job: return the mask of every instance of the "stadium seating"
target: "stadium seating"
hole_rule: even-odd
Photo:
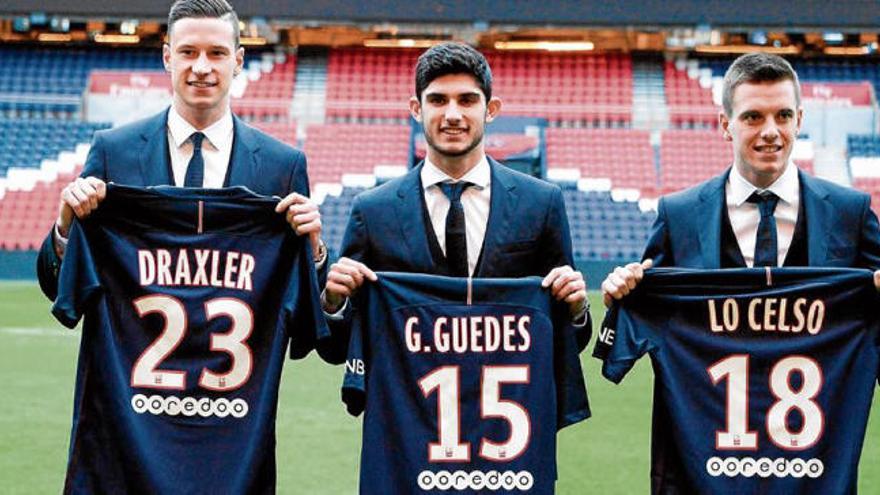
[[[379,119],[405,119],[408,115],[407,100],[413,93],[413,68],[421,50],[359,49],[336,49],[329,52],[327,72],[326,113],[328,120],[348,120],[363,121]]]
[[[486,54],[494,70],[494,93],[505,100],[504,114],[546,117],[552,124],[544,131],[548,169],[576,169],[582,178],[609,178],[614,188],[636,188],[645,198],[685,188],[721,172],[732,161],[731,148],[715,130],[717,107],[712,103],[711,92],[699,78],[709,66],[715,74],[726,69],[729,60],[693,61],[661,63],[672,129],[661,132],[659,148],[652,146],[650,131],[629,129],[633,102],[632,60],[629,56],[490,51]],[[405,102],[412,91],[412,70],[420,50],[330,49],[327,70],[327,124],[308,125],[304,145],[309,161],[310,184],[340,184],[345,174],[373,175],[378,165],[406,167],[410,155],[410,127],[402,123],[408,116]],[[65,106],[40,103],[23,92],[51,66],[53,82],[39,87],[49,95],[78,98],[92,68],[155,69],[161,66],[154,50],[44,50],[0,47],[0,61],[8,61],[13,69],[0,75],[0,111],[13,93],[25,96],[17,105],[36,116],[51,109],[62,113]],[[576,258],[584,260],[621,260],[638,258],[655,214],[642,212],[634,202],[612,200],[609,192],[585,192],[564,184]],[[234,110],[260,129],[296,147],[298,125],[288,117],[295,86],[296,56],[266,52],[249,55],[250,67],[259,69],[259,77],[251,77],[244,95],[233,100]],[[28,113],[18,110],[14,119],[0,119],[0,179],[10,167],[37,169],[41,162],[89,141],[93,132],[107,126],[69,121],[20,118]],[[64,173],[51,183],[38,183],[31,191],[9,186],[0,200],[0,249],[36,249],[56,214],[58,192],[75,175]],[[321,206],[328,246],[338,248],[354,195],[363,188],[334,186],[339,195],[327,194]],[[880,157],[880,136],[850,136],[849,157]],[[854,176],[854,185],[877,195],[874,205],[880,205],[880,179]],[[843,68],[813,63],[832,75],[863,77],[858,66]],[[496,149],[517,151],[521,141],[507,139]],[[797,162],[811,172],[811,162]]]
[[[0,112],[10,116],[45,116],[64,117],[77,111],[79,107],[79,97],[85,90],[90,71],[97,69],[137,70],[163,70],[161,58],[154,49],[134,48],[127,49],[113,48],[88,49],[72,48],[39,48],[15,46],[0,47],[0,95]]]
[[[5,177],[9,168],[38,168],[43,159],[54,159],[62,151],[73,151],[77,144],[90,142],[94,131],[110,126],[103,124],[96,124],[62,120],[10,119],[0,119],[0,177]]]
[[[719,132],[715,130],[671,130],[663,132],[661,136],[660,159],[660,182],[665,193],[685,188],[716,175],[725,169],[732,161],[733,157],[730,145],[723,140]]]
[[[264,64],[259,79],[250,80],[244,93],[240,98],[233,98],[231,104],[236,114],[253,121],[278,121],[283,122],[287,120],[293,98],[295,82],[296,66],[296,57],[292,55],[278,55],[267,53],[263,55],[259,54],[249,57],[253,59],[259,57],[267,59],[268,63]]]
[[[693,77],[682,67],[677,66],[675,62],[667,61],[664,66],[665,85],[667,104],[669,108],[670,122],[674,128],[713,128],[717,126],[718,114],[718,108],[713,102],[711,89],[701,85],[698,79]]]
[[[732,163],[733,157],[730,143],[723,141],[719,130],[671,130],[663,132],[661,136],[662,144],[660,148],[660,181],[662,193],[668,193],[688,187],[720,173]],[[797,166],[808,173],[813,174],[813,165],[811,160],[794,160]]]
[[[493,70],[493,93],[507,101],[503,111],[509,115],[541,116],[555,122],[583,122],[591,126],[602,127],[623,127],[631,122],[633,91],[632,60],[628,55],[592,55],[536,52],[515,53],[500,51],[487,51],[486,56]]]
[[[376,165],[408,166],[410,126],[389,124],[381,125],[351,124],[334,123],[308,127],[304,148],[309,162],[309,175],[312,184],[325,183],[340,183],[343,173],[372,174]]]
[[[642,213],[635,202],[619,202],[612,200],[609,192],[586,192],[564,186],[563,193],[572,234],[575,259],[592,261],[623,260],[630,260],[639,258],[655,215],[653,212]],[[344,187],[339,195],[328,195],[321,205],[325,242],[334,252],[338,252],[353,200],[356,195],[365,189],[361,188]]]
[[[843,58],[831,59],[824,59],[820,58],[807,60],[795,59],[790,61],[798,74],[799,79],[803,82],[844,82],[867,81],[871,82],[875,89],[875,93],[880,93],[880,67],[874,59]],[[711,69],[714,76],[722,77],[732,61],[729,57],[718,59],[701,60],[700,65]]]
[[[320,206],[322,218],[323,230],[322,235],[327,246],[334,253],[338,253],[354,197],[359,193],[365,190],[364,188],[350,187],[344,187],[339,195],[328,195]]]
[[[55,181],[49,183],[39,182],[34,189],[29,191],[19,190],[7,191],[0,201],[0,249],[11,250],[37,250],[58,215],[58,200],[61,190],[78,175],[81,168],[80,166],[73,172],[59,175]]]
[[[294,147],[298,147],[297,130],[297,126],[295,121],[284,120],[275,122],[254,120],[250,124],[273,137]]]
[[[616,55],[549,54],[536,52],[518,53],[487,51],[486,55],[493,69],[493,93],[508,101],[504,108],[504,114],[545,117],[553,121],[581,121],[594,126],[625,126],[630,122],[632,106],[632,62],[630,56]],[[327,74],[327,117],[333,120],[368,121],[378,119],[404,119],[408,116],[406,102],[413,93],[413,69],[420,50],[381,50],[359,49],[334,49],[329,54]]]
[[[624,260],[634,260],[640,258],[650,227],[656,217],[653,212],[642,213],[635,202],[613,200],[609,192],[586,192],[566,187],[563,191],[572,237],[574,255],[576,259],[593,261]]]
[[[880,135],[850,135],[848,138],[848,157],[880,157]]]
[[[853,182],[853,187],[868,192],[872,197],[872,209],[876,212],[880,212],[880,135],[849,135],[848,140],[848,152],[850,171]]]
[[[634,188],[645,190],[653,190],[658,183],[654,165],[652,148],[648,131],[621,129],[591,129],[547,128],[546,135],[548,168],[578,168],[584,178],[610,178],[613,187]]]

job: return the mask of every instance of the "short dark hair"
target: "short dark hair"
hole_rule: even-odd
[[[179,20],[186,18],[216,18],[230,22],[233,28],[233,35],[236,49],[239,45],[239,20],[237,15],[232,6],[225,0],[176,0],[169,10],[167,26],[167,32],[170,38],[172,30],[173,24]]]
[[[490,67],[485,57],[478,51],[467,44],[456,42],[446,42],[434,46],[423,53],[418,59],[415,70],[415,89],[417,98],[421,101],[422,94],[426,87],[436,78],[452,74],[467,74],[474,77],[487,101],[492,97],[492,76]]]
[[[800,107],[801,93],[798,77],[795,71],[788,61],[777,55],[759,52],[741,55],[730,66],[724,76],[722,91],[722,101],[724,112],[729,118],[733,114],[733,92],[741,83],[777,82],[787,80],[792,81],[795,91],[796,104]]]

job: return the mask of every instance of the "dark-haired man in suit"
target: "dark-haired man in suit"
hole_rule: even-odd
[[[492,96],[491,71],[485,57],[467,44],[445,43],[427,50],[418,60],[415,72],[415,94],[410,101],[410,113],[423,127],[428,147],[426,159],[404,176],[356,196],[341,248],[341,258],[330,267],[322,303],[334,334],[345,336],[350,324],[350,295],[368,279],[375,279],[374,270],[412,272],[467,277],[502,277],[543,276],[543,282],[557,300],[566,301],[583,346],[590,331],[585,282],[582,274],[574,269],[570,234],[561,190],[556,186],[512,170],[487,157],[484,150],[484,129],[501,111],[501,99]],[[345,349],[340,349],[337,360],[344,359]]]
[[[736,59],[725,74],[722,97],[723,107],[719,120],[724,139],[733,145],[734,165],[721,175],[684,191],[661,198],[656,219],[644,255],[644,261],[617,268],[602,283],[605,305],[628,294],[642,278],[644,269],[653,265],[704,269],[763,266],[857,267],[874,270],[875,285],[880,286],[880,234],[877,217],[871,209],[868,194],[812,177],[798,170],[790,158],[803,116],[798,78],[790,64],[779,56],[754,52]]]
[[[105,182],[139,186],[166,185],[215,188],[242,185],[259,194],[283,197],[276,208],[300,235],[309,235],[311,248],[317,264],[325,263],[326,251],[320,238],[321,222],[317,206],[308,199],[308,179],[304,154],[247,125],[231,113],[229,92],[232,79],[243,69],[244,51],[239,42],[239,20],[231,5],[224,0],[179,0],[171,6],[168,21],[168,42],[163,48],[163,62],[172,79],[173,98],[171,108],[157,115],[119,128],[96,133],[81,176],[64,188],[61,194],[58,219],[41,247],[37,263],[37,271],[42,290],[50,299],[55,300],[59,268],[63,259],[67,233],[74,217],[84,218],[97,208],[105,195]]]

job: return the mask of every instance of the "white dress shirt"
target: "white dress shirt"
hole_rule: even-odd
[[[485,154],[478,164],[458,180],[453,179],[426,158],[420,174],[421,183],[424,191],[425,203],[436,238],[445,256],[446,253],[445,234],[446,217],[450,207],[450,201],[438,184],[445,182],[458,182],[465,181],[474,184],[463,191],[461,198],[465,219],[467,254],[469,275],[473,276],[481,251],[486,233],[491,201],[491,169]],[[580,327],[586,324],[589,307],[587,300],[573,318],[574,326]],[[347,297],[335,313],[324,313],[328,318],[336,320],[342,319],[349,302]],[[327,295],[322,292],[322,301]]]
[[[427,209],[436,238],[445,256],[446,252],[445,231],[446,219],[450,206],[450,200],[439,186],[440,183],[465,181],[474,184],[463,191],[461,198],[465,218],[468,273],[472,277],[481,252],[486,232],[490,208],[491,186],[491,169],[485,155],[478,164],[458,180],[454,180],[426,159],[420,174]]]
[[[202,145],[202,151],[204,162],[204,171],[203,188],[223,188],[229,166],[234,137],[234,126],[231,111],[227,109],[226,113],[218,121],[201,131],[205,136]],[[197,130],[179,114],[172,104],[168,112],[167,123],[168,146],[173,176],[173,182],[175,186],[182,186],[185,181],[186,171],[193,154],[193,144],[189,137]],[[59,257],[63,256],[68,239],[62,236],[55,225],[55,247]],[[325,248],[320,258],[316,263],[316,268],[320,269],[328,257]]]
[[[798,216],[800,196],[799,191],[800,186],[796,166],[790,162],[783,173],[775,182],[765,189],[758,188],[746,180],[734,166],[731,170],[726,185],[726,206],[731,225],[747,267],[753,267],[758,225],[760,221],[760,213],[758,205],[747,201],[753,192],[772,191],[779,199],[774,214],[776,222],[777,236],[778,266],[782,266],[791,245]]]
[[[233,142],[233,121],[231,111],[227,110],[223,117],[213,124],[201,131],[205,136],[202,145],[202,152],[204,160],[204,178],[203,187],[210,188],[219,188],[223,187],[229,164]],[[180,186],[184,184],[187,168],[193,153],[193,144],[190,138],[192,134],[198,131],[177,112],[172,105],[168,113],[167,128],[169,148],[174,185]]]

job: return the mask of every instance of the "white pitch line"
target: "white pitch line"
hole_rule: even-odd
[[[79,337],[79,332],[59,327],[52,328],[32,327],[0,327],[0,334],[48,337]]]

